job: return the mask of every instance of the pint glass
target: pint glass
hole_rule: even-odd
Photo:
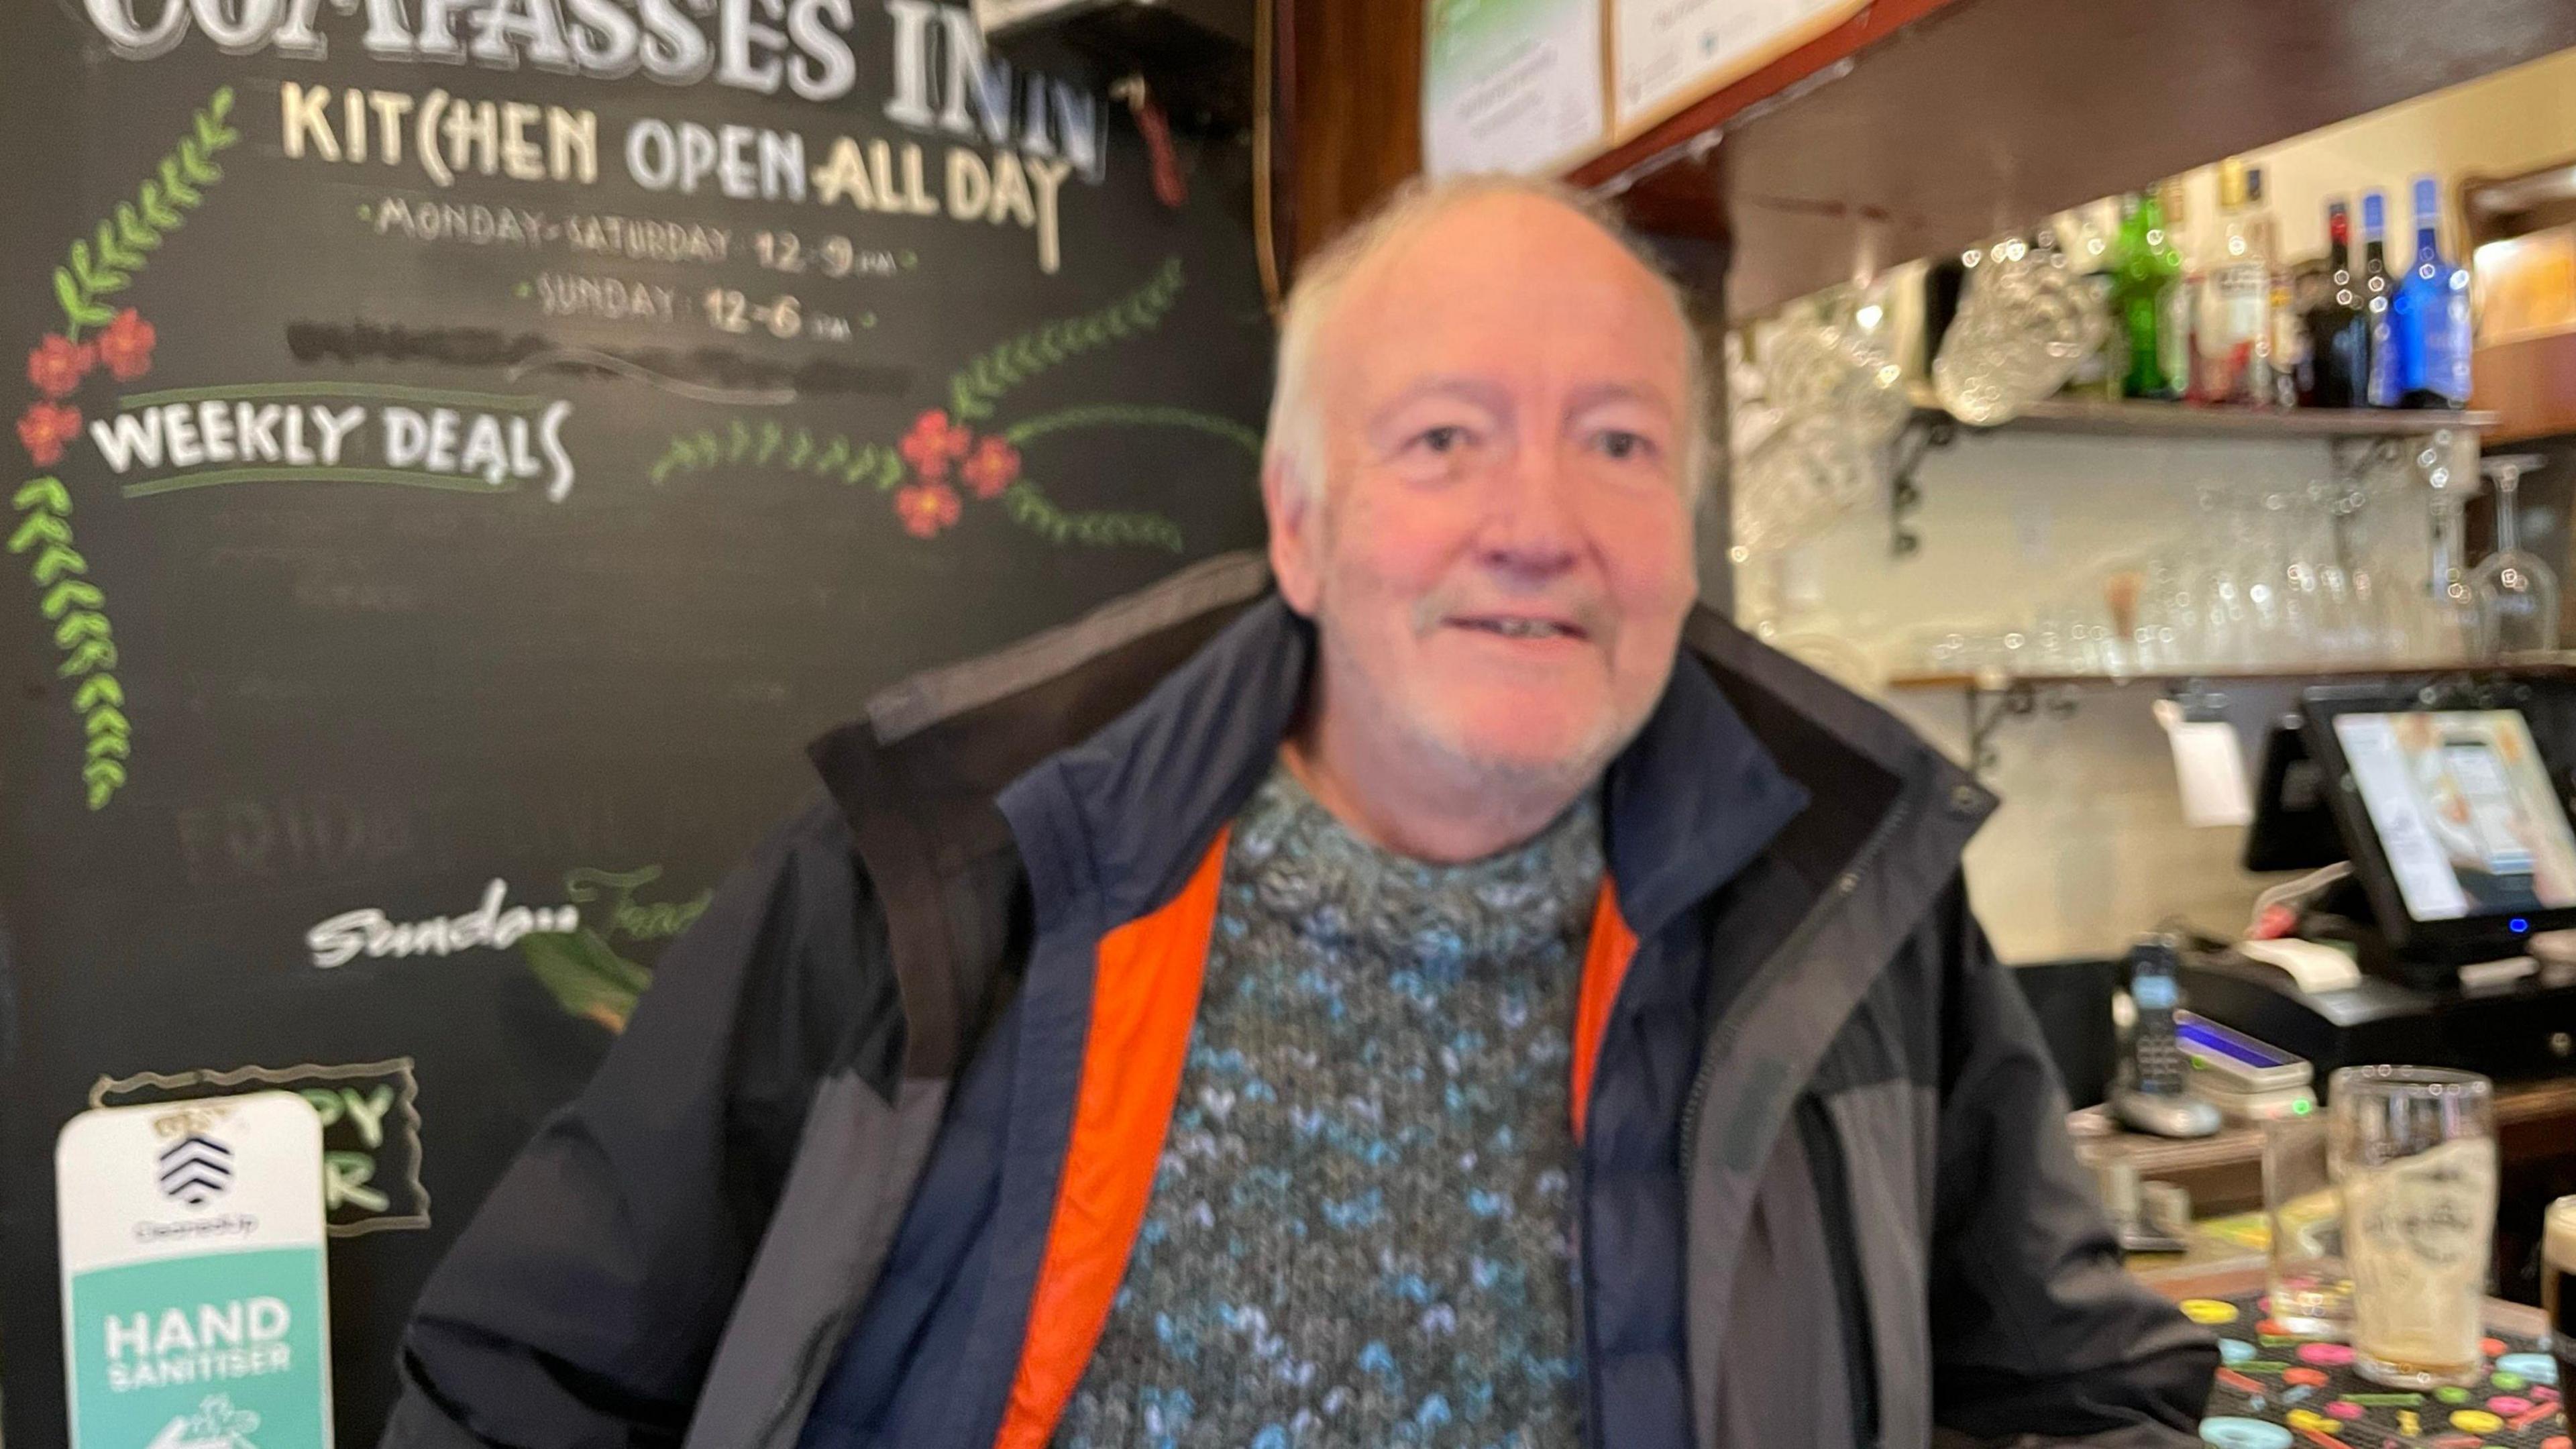
[[[2343,1204],[2330,1170],[2325,1117],[2318,1114],[2283,1118],[2266,1122],[2262,1169],[2266,1212],[2270,1233],[2268,1287],[2269,1317],[2293,1334],[2337,1340],[2349,1339],[2352,1289],[2343,1246]]]
[[[2498,1165],[2488,1078],[2442,1069],[2374,1066],[2339,1069],[2331,1080],[2329,1158],[2344,1200],[2344,1247],[2353,1285],[2352,1345],[2358,1371],[2381,1384],[2410,1389],[2473,1384],[2482,1377],[2482,1317],[2498,1191]]]

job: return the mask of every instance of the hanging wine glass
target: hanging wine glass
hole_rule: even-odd
[[[2452,664],[2475,659],[2482,633],[2478,597],[2471,583],[2471,568],[2465,547],[2465,504],[2480,488],[2475,473],[2477,454],[2475,435],[2464,430],[2443,428],[2426,436],[2405,464],[2423,501],[2416,514],[2425,521],[2424,581],[2412,590],[2407,629],[2409,661],[2420,664]]]
[[[2417,633],[2422,662],[2451,663],[2473,659],[2485,629],[2478,598],[2465,565],[2464,500],[2454,488],[2443,487],[2431,492],[2432,544],[2426,596],[2422,600]]]
[[[2519,653],[2555,651],[2559,638],[2559,583],[2546,561],[2519,546],[2517,492],[2521,476],[2546,462],[2533,454],[2485,458],[2482,465],[2495,488],[2496,550],[2473,571],[2470,583],[2479,600],[2480,658],[2491,660]]]

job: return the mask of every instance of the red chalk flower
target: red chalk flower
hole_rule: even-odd
[[[898,490],[893,504],[907,532],[918,538],[931,538],[956,522],[961,514],[962,503],[956,491],[945,483],[933,481],[914,484]]]
[[[48,334],[29,355],[26,375],[44,397],[58,400],[72,393],[97,360],[97,349],[91,344],[76,344],[60,334]]]
[[[60,460],[67,444],[78,437],[82,421],[80,412],[75,408],[43,401],[31,404],[18,423],[19,437],[37,467],[50,467]]]
[[[148,373],[152,364],[152,354],[157,338],[156,330],[131,307],[118,313],[98,337],[98,353],[119,381],[130,381]]]
[[[963,426],[952,426],[945,412],[933,409],[920,414],[911,430],[900,442],[899,450],[924,481],[935,482],[944,480],[952,463],[965,456],[972,442],[972,432]]]
[[[1018,478],[1021,460],[1016,448],[1000,437],[984,437],[961,467],[961,476],[976,498],[986,500],[997,497]]]

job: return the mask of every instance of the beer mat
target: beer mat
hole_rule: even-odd
[[[2348,1345],[2291,1334],[2262,1316],[2260,1295],[2234,1299],[2186,1299],[2183,1311],[2218,1337],[2222,1360],[2200,1436],[2215,1449],[2571,1449],[2567,1421],[2561,1410],[2556,1362],[2539,1341],[2509,1334],[2483,1340],[2487,1371],[2477,1386],[2414,1392],[2392,1390],[2364,1379],[2354,1368]]]

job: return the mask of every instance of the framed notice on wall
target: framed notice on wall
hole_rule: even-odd
[[[1866,8],[1869,0],[1610,0],[1614,133],[1619,140],[1632,136],[1704,96],[1734,82],[1820,36]]]
[[[1600,0],[1434,0],[1427,5],[1423,105],[1424,169],[1434,176],[1480,171],[1551,172],[1597,151],[1606,139],[1603,52],[1604,19]]]

